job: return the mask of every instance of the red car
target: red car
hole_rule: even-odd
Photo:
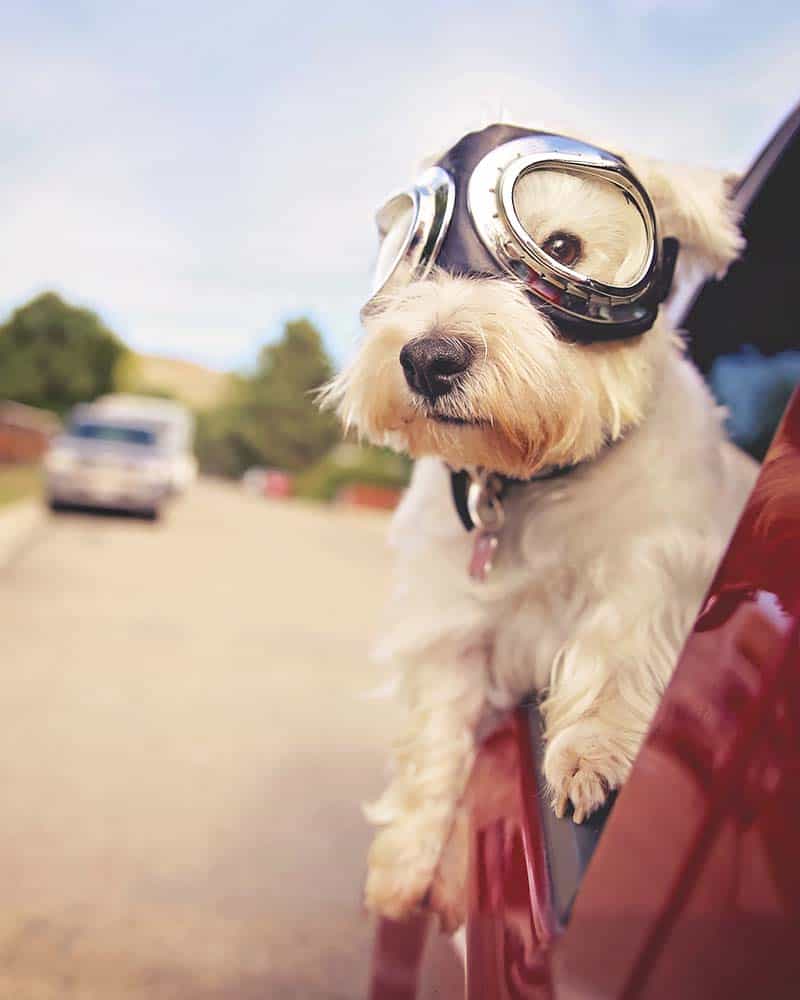
[[[673,1000],[760,997],[770,1000],[800,996],[800,432],[800,390],[795,390],[765,457],[762,470],[629,779],[618,798],[581,826],[556,818],[541,797],[539,717],[535,705],[521,707],[481,749],[466,795],[469,829],[465,996],[471,1000],[594,998]],[[753,454],[762,459],[781,409],[800,377],[800,323],[795,315],[800,221],[800,106],[788,119],[737,188],[749,250],[724,279],[703,286],[685,314],[691,355],[731,412],[731,435]],[[380,923],[373,961],[371,1000],[413,1000],[427,925],[425,917],[404,924]]]

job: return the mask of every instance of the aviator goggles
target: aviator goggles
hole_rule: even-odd
[[[435,267],[452,275],[512,279],[520,284],[537,307],[548,316],[563,338],[580,343],[617,340],[638,336],[650,328],[671,286],[678,249],[677,239],[660,239],[654,208],[648,194],[622,158],[600,148],[566,137],[504,125],[494,125],[464,137],[432,166],[424,170],[411,188],[392,197],[377,213],[376,221],[382,239],[372,297],[363,309],[366,315],[381,308],[382,293],[408,282],[425,278]],[[559,260],[527,230],[519,210],[521,182],[536,171],[556,171],[610,185],[631,215],[629,227],[632,261],[622,285],[609,284],[581,271],[579,259],[574,267]]]

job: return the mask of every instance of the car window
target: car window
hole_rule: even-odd
[[[793,390],[800,381],[800,356],[796,298],[796,234],[800,225],[800,208],[796,180],[800,166],[800,109],[798,105],[740,183],[737,198],[744,212],[742,229],[747,241],[746,251],[721,281],[711,281],[703,288],[682,324],[688,332],[688,350],[718,400],[728,410],[728,431],[735,442],[759,460],[763,458]]]
[[[72,425],[69,431],[70,436],[85,439],[145,446],[153,446],[156,442],[156,434],[152,429],[127,425],[93,422],[79,422]]]

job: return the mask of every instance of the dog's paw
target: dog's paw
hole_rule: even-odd
[[[431,886],[442,845],[442,832],[437,829],[426,830],[421,822],[405,822],[397,821],[381,830],[374,839],[368,856],[368,870],[365,891],[365,906],[377,914],[400,921],[409,916],[423,904]]]
[[[544,761],[544,774],[550,788],[553,806],[558,816],[564,816],[570,802],[573,807],[573,821],[579,824],[604,803],[610,791],[620,787],[627,778],[639,739],[631,734],[621,734],[600,721],[588,719],[570,726],[557,734],[548,745]]]

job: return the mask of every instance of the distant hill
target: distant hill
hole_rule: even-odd
[[[178,399],[194,409],[204,409],[219,403],[224,397],[232,379],[230,374],[207,368],[199,364],[184,360],[144,354],[136,354],[126,363],[121,387],[130,392],[164,393]]]

